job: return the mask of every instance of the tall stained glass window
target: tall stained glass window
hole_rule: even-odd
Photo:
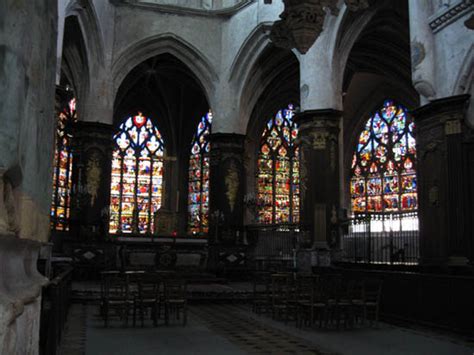
[[[54,161],[53,182],[53,190],[51,212],[51,226],[53,230],[66,231],[69,229],[68,222],[70,214],[70,202],[72,182],[72,154],[71,150],[72,126],[77,120],[76,107],[76,99],[72,98],[66,102],[63,108],[59,111],[58,116]]]
[[[258,222],[263,224],[280,223],[297,223],[299,219],[299,150],[295,143],[298,133],[298,127],[293,121],[294,110],[292,104],[277,112],[275,116],[268,121],[261,136],[260,149],[258,156],[257,187],[257,198]]]
[[[163,164],[164,144],[160,132],[150,119],[139,113],[136,115],[128,118],[119,126],[119,130],[114,137],[116,147],[113,153],[112,168],[110,216],[109,233],[131,233],[135,234],[153,232],[154,224],[154,214],[162,205]]]
[[[359,139],[357,147],[353,157],[350,187],[352,202],[352,209],[353,213],[394,212],[416,211],[417,207],[417,183],[415,170],[416,154],[413,119],[407,113],[407,109],[391,100],[386,100],[381,108],[367,121]]]
[[[202,117],[192,142],[191,154],[189,162],[188,197],[188,233],[193,235],[200,234],[207,234],[209,227],[208,215],[209,209],[209,157],[210,147],[209,136],[211,132],[212,117],[212,113],[210,112]]]

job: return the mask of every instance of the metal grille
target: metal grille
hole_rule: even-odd
[[[343,260],[347,262],[360,263],[385,264],[397,264],[414,265],[418,264],[419,256],[419,237],[418,216],[417,212],[410,212],[408,213],[383,213],[359,215],[352,219],[348,220],[345,224],[342,242],[343,248]]]

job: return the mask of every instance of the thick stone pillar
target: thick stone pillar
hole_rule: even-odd
[[[209,243],[234,244],[238,243],[242,236],[243,216],[243,197],[244,193],[243,186],[243,148],[245,136],[238,134],[217,133],[211,135],[210,178],[210,213],[209,220],[210,224],[209,237]]]
[[[9,201],[8,210],[11,218],[19,223],[14,227],[14,233],[24,238],[47,241],[49,236],[49,222],[50,218],[52,162],[55,119],[54,110],[54,84],[56,64],[57,1],[50,0],[40,1],[36,0],[31,2],[13,1],[1,1],[0,8],[0,99],[0,170],[6,189],[2,189],[2,198],[8,197]],[[0,219],[4,219],[1,215],[5,211],[0,211]],[[3,196],[5,192],[14,195]],[[0,221],[0,226],[6,223]]]
[[[300,185],[301,201],[301,224],[311,229],[314,248],[324,250],[337,243],[337,235],[335,223],[337,222],[337,213],[340,205],[339,190],[339,154],[338,141],[340,126],[341,112],[330,109],[323,110],[313,110],[300,113],[295,116],[295,121],[299,126],[298,144],[300,148],[300,169],[301,181]]]
[[[417,152],[418,156],[417,163],[421,258],[424,265],[463,265],[467,264],[470,251],[471,235],[469,223],[472,218],[472,189],[474,168],[469,164],[469,152],[467,148],[473,132],[465,125],[465,115],[469,99],[469,94],[435,100],[413,112],[416,124]]]
[[[113,147],[113,127],[107,124],[79,121],[76,126],[73,142],[73,185],[71,201],[71,233],[73,237],[83,240],[91,237],[101,239],[105,237],[108,232],[108,212],[110,200],[111,166]]]
[[[39,342],[41,291],[47,280],[38,273],[36,262],[41,243],[48,241],[51,199],[52,166],[55,119],[54,110],[57,20],[57,0],[34,1],[0,1],[0,207],[0,354],[25,354],[34,355],[39,353]]]
[[[2,271],[0,279],[0,354],[39,354],[39,339],[41,296],[42,287],[46,285],[48,280],[38,273],[36,265],[41,243],[29,240],[23,240],[0,234],[0,267]]]

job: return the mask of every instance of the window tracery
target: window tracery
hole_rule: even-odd
[[[164,142],[158,129],[149,118],[139,114],[129,117],[119,126],[119,130],[114,137],[116,147],[113,152],[112,167],[110,214],[109,233],[152,233],[154,229],[154,213],[159,210],[162,204],[163,168]]]
[[[193,235],[202,234],[207,234],[209,229],[209,166],[210,162],[209,160],[210,146],[209,137],[211,133],[212,121],[212,113],[210,112],[201,118],[192,142],[191,155],[189,161],[188,194],[188,233]]]
[[[72,156],[71,143],[73,138],[72,127],[77,121],[76,102],[74,97],[67,101],[59,112],[58,117],[56,133],[53,175],[53,187],[51,213],[51,229],[59,231],[69,231],[70,206],[72,183]]]
[[[415,167],[416,159],[416,145],[414,133],[415,124],[405,108],[391,100],[386,100],[380,109],[373,114],[366,123],[364,128],[359,138],[356,150],[353,156],[352,167],[352,177],[350,183],[350,189],[352,204],[352,212],[357,213],[398,212],[416,211],[417,207],[417,183]]]
[[[257,216],[258,222],[264,224],[295,223],[299,222],[299,150],[295,143],[298,135],[298,127],[293,121],[294,109],[291,104],[286,108],[278,111],[276,115],[268,121],[261,136],[257,170]]]

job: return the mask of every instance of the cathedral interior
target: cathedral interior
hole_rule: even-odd
[[[473,354],[474,346],[474,1],[468,0],[0,0],[0,354],[287,354]]]

